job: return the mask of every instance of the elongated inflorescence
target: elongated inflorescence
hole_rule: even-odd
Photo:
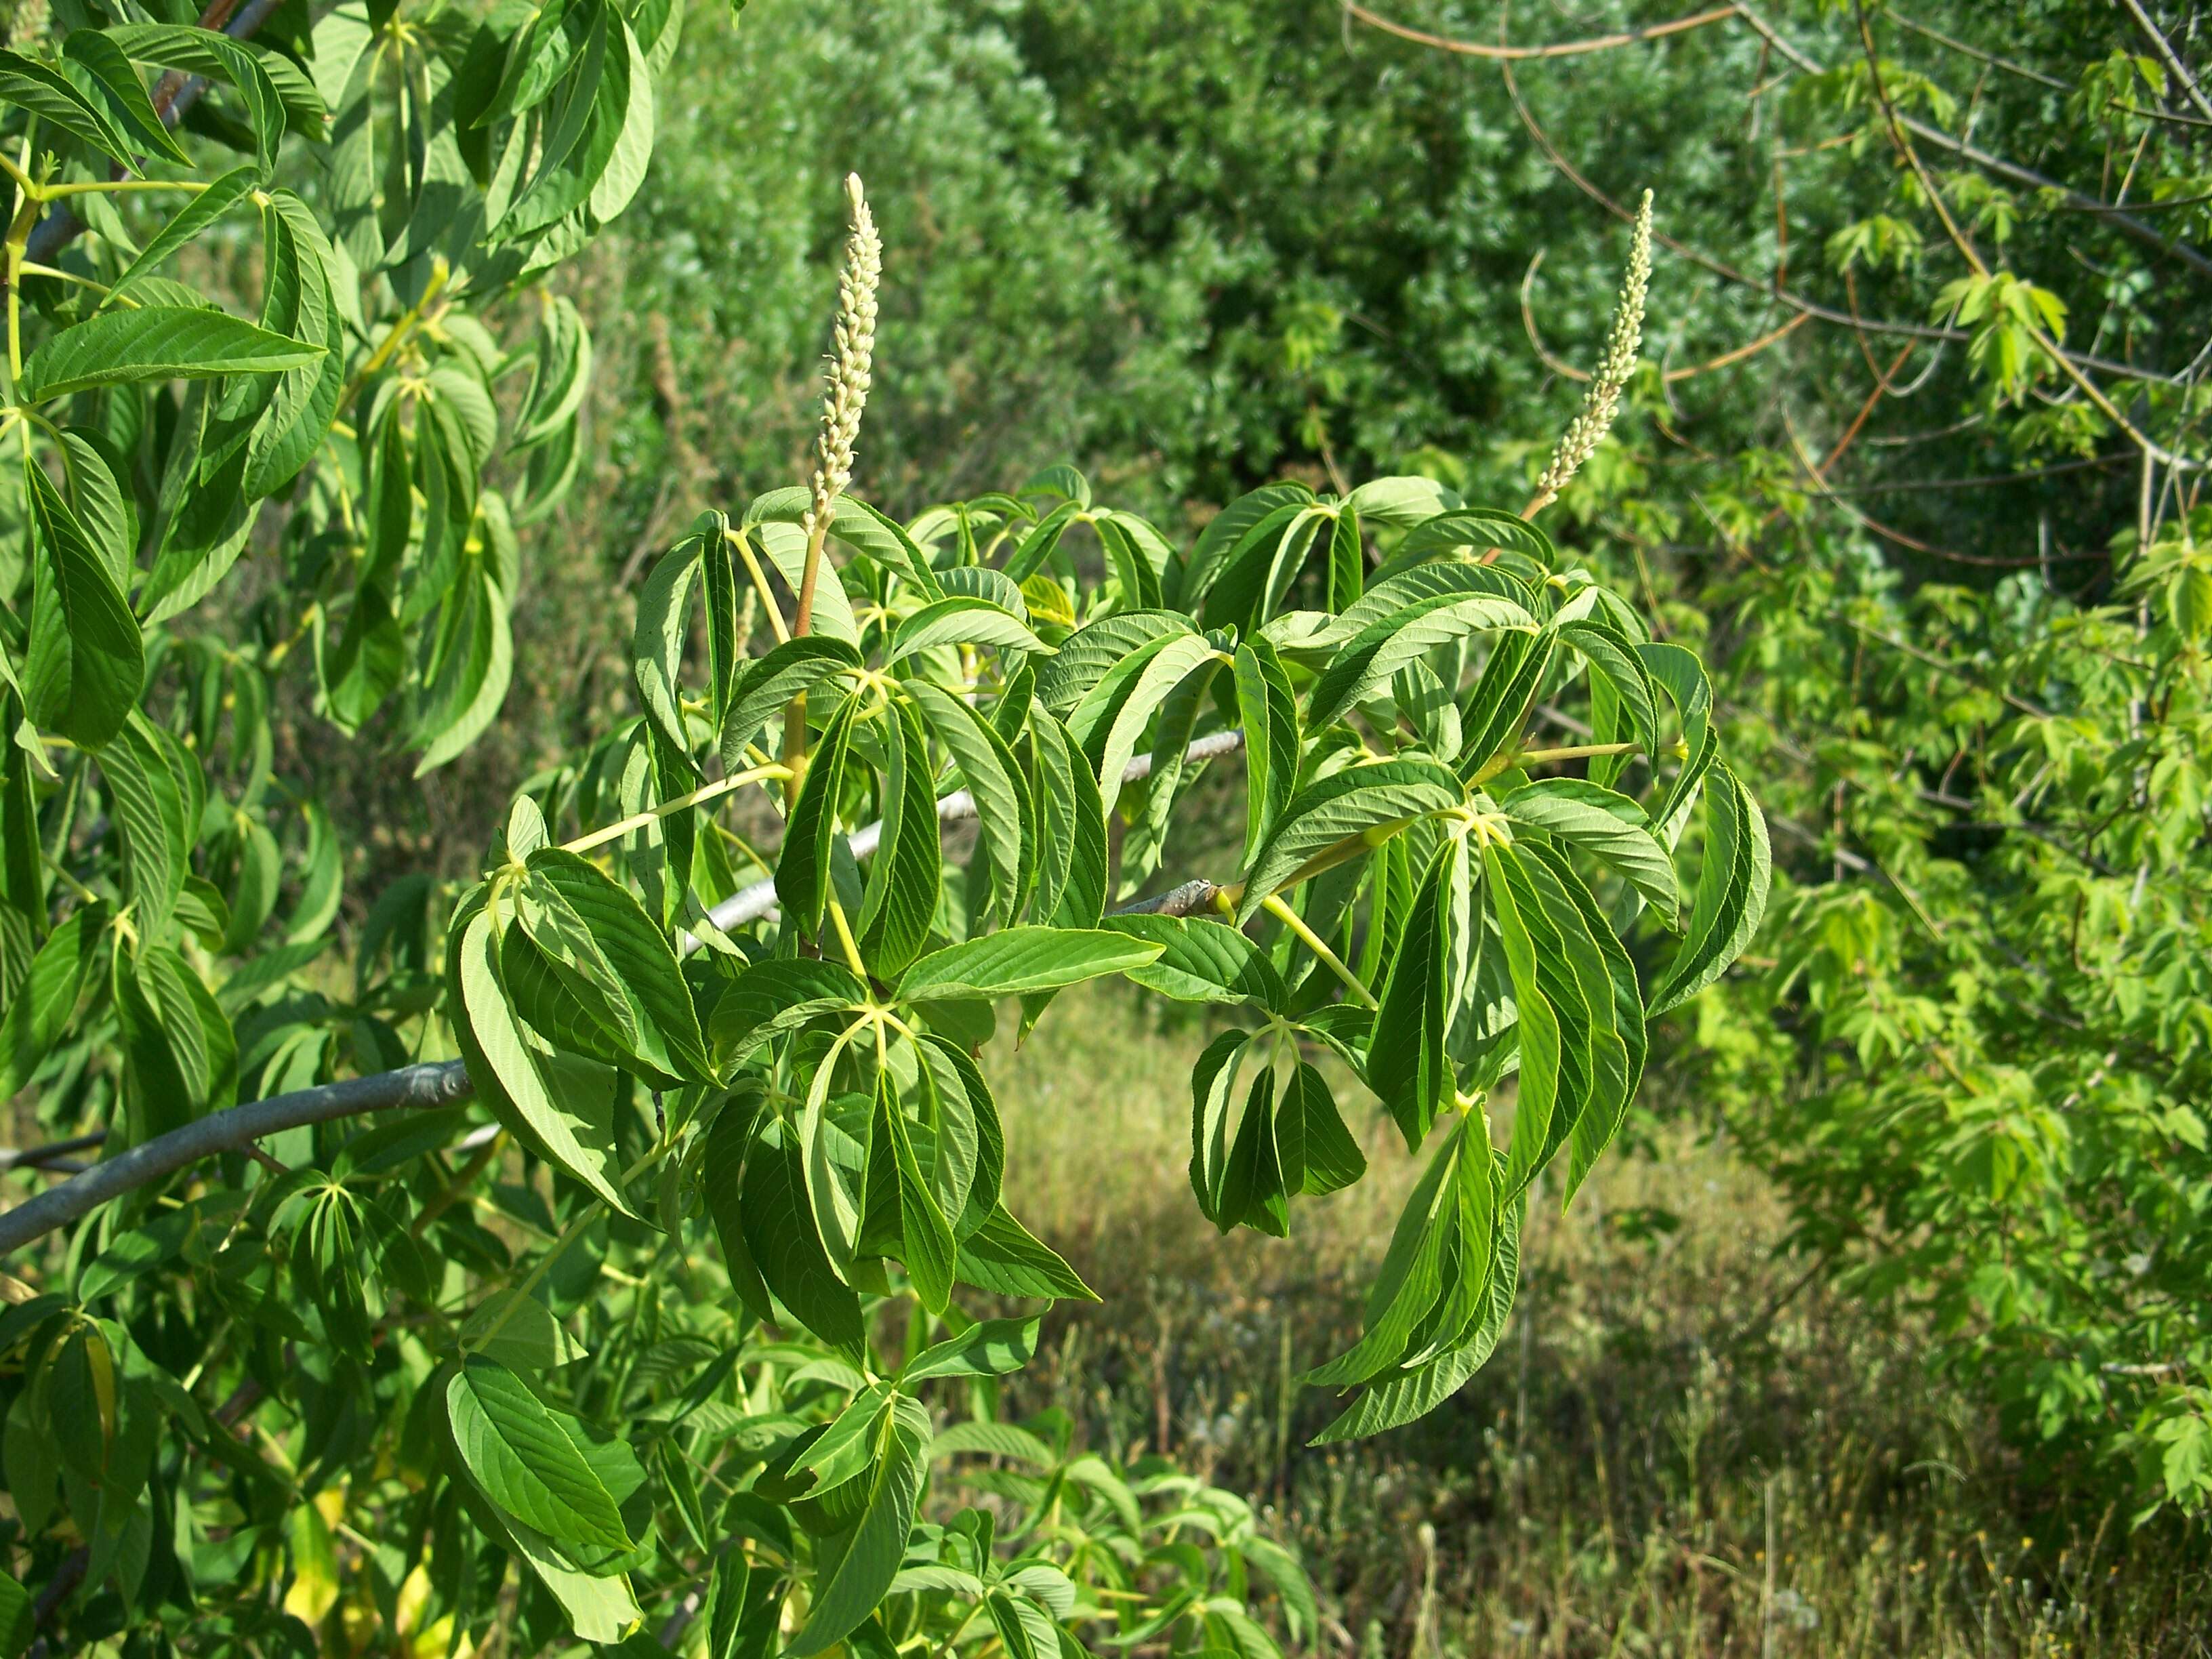
[[[872,365],[881,270],[881,243],[858,175],[848,174],[845,184],[853,214],[844,264],[839,278],[839,307],[836,326],[836,348],[826,378],[825,398],[806,527],[811,536],[851,480],[856,437],[872,381]]]
[[[1536,507],[1554,500],[1598,447],[1616,417],[1620,396],[1635,368],[1639,353],[1650,268],[1653,195],[1648,189],[1643,195],[1632,237],[1629,261],[1603,358],[1591,382],[1582,408],[1557,446],[1537,486]]]

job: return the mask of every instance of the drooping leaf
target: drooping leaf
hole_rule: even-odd
[[[1771,878],[1771,855],[1764,817],[1758,805],[1729,767],[1715,760],[1705,779],[1706,836],[1686,939],[1651,997],[1650,1012],[1655,1016],[1680,1004],[1717,978],[1748,944],[1764,913]]]
[[[24,472],[35,532],[29,650],[23,676],[25,701],[33,722],[89,748],[100,748],[114,737],[137,702],[146,673],[143,640],[115,574],[40,468],[32,465]]]
[[[505,1366],[472,1356],[455,1372],[447,1387],[446,1405],[455,1445],[470,1473],[490,1502],[524,1523],[558,1540],[627,1551],[632,1546],[615,1500],[577,1446],[577,1436]]]

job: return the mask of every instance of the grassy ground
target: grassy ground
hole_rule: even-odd
[[[1302,1443],[1334,1413],[1331,1397],[1289,1382],[1357,1329],[1357,1301],[1414,1171],[1395,1133],[1365,1124],[1370,1178],[1328,1200],[1299,1200],[1287,1244],[1243,1232],[1222,1241],[1196,1213],[1186,1186],[1188,1066],[1205,1031],[1106,994],[1063,1001],[1024,1052],[992,1056],[1023,1218],[1074,1261],[1106,1300],[1065,1318],[1018,1407],[1068,1408],[1117,1450],[1161,1447],[1272,1505],[1276,1528],[1302,1549],[1329,1609],[1323,1651],[1369,1659],[1443,1659],[1443,1656],[2199,1655],[2212,1651],[2212,1586],[2202,1528],[2130,1532],[2124,1516],[2035,1497],[2034,1468],[1998,1446],[1973,1408],[1927,1375],[1911,1335],[1827,1297],[1774,1250],[1783,1218],[1757,1173],[1678,1127],[1653,1125],[1640,1151],[1612,1160],[1564,1218],[1550,1202],[1533,1210],[1517,1327],[1464,1394],[1426,1422],[1352,1449],[1304,1450]]]

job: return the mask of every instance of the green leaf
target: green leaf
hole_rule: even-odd
[[[857,1355],[865,1341],[859,1297],[838,1275],[823,1249],[811,1212],[800,1152],[787,1126],[774,1123],[766,1129],[745,1159],[741,1209],[744,1241],[769,1289],[810,1331],[837,1347]]]
[[[146,145],[132,142],[106,113],[57,70],[11,51],[0,50],[0,98],[88,143],[112,160],[128,167]]]
[[[1234,657],[1233,673],[1238,716],[1245,738],[1244,763],[1247,782],[1247,814],[1243,859],[1248,868],[1257,851],[1272,834],[1295,789],[1301,748],[1301,730],[1296,703],[1287,677],[1273,647],[1264,639],[1240,643]]]
[[[25,981],[11,991],[0,1014],[0,1097],[11,1097],[24,1087],[69,1024],[101,943],[106,907],[93,903],[75,911],[56,927],[32,959]]]
[[[1404,1206],[1369,1291],[1362,1339],[1345,1353],[1306,1375],[1308,1383],[1342,1387],[1366,1381],[1397,1363],[1418,1323],[1436,1304],[1442,1289],[1441,1264],[1447,1233],[1455,1225],[1457,1212],[1456,1170],[1474,1133],[1464,1123],[1433,1155]],[[1489,1157],[1486,1144],[1474,1149],[1476,1156]]]
[[[989,1294],[1048,1299],[1073,1299],[1097,1302],[1099,1298],[1062,1258],[1029,1233],[1001,1205],[995,1206],[982,1224],[960,1243],[957,1279]]]
[[[1478,783],[1503,767],[1510,746],[1516,746],[1530,706],[1554,654],[1551,636],[1547,633],[1533,636],[1510,633],[1498,638],[1474,687],[1462,701],[1462,747],[1456,768],[1461,776]]]
[[[1629,798],[1585,780],[1559,777],[1533,783],[1498,797],[1498,807],[1515,822],[1536,826],[1589,853],[1627,880],[1673,926],[1679,917],[1680,891],[1673,861],[1651,833],[1641,806]]]
[[[836,812],[860,702],[858,693],[848,696],[833,715],[807,765],[797,804],[790,817],[775,879],[780,902],[788,921],[818,936],[831,893],[830,865],[836,832]]]
[[[29,650],[23,676],[26,707],[33,723],[88,748],[99,749],[114,738],[137,702],[146,674],[143,640],[117,578],[79,520],[39,466],[24,469],[35,535]]]
[[[1328,580],[1328,605],[1330,611],[1340,612],[1360,599],[1365,575],[1364,551],[1361,534],[1360,515],[1357,507],[1348,501],[1339,509],[1333,520]]]
[[[673,752],[690,758],[691,739],[682,707],[681,667],[689,631],[689,599],[693,580],[699,571],[701,549],[696,538],[686,538],[657,562],[639,593],[631,643],[631,665],[645,712],[668,740]]]
[[[147,306],[134,309],[100,313],[49,338],[26,361],[17,392],[25,403],[35,404],[96,386],[242,374],[270,374],[319,363],[325,349],[273,333],[218,311],[174,306]]]
[[[313,84],[282,58],[272,53],[266,59],[252,47],[216,30],[195,26],[149,23],[120,25],[106,32],[132,59],[185,71],[228,84],[237,91],[245,106],[258,160],[264,176],[271,170],[288,122],[311,137],[322,133],[325,112]]]
[[[1479,556],[1495,547],[1540,574],[1559,563],[1557,551],[1547,535],[1528,519],[1499,508],[1483,507],[1456,507],[1417,523],[1407,533],[1394,554],[1386,574],[1394,574],[1416,562],[1472,553]]]
[[[158,939],[165,933],[185,880],[191,841],[188,810],[182,790],[147,721],[135,714],[101,756],[101,775],[107,786],[113,820],[122,829],[126,890],[141,936]]]
[[[1319,1196],[1352,1185],[1363,1176],[1367,1168],[1365,1157],[1344,1121],[1322,1073],[1302,1061],[1284,1089],[1277,1109],[1275,1136],[1285,1183],[1291,1192]]]
[[[1374,622],[1340,648],[1312,690],[1305,723],[1315,729],[1331,724],[1390,679],[1399,670],[1437,647],[1476,631],[1534,630],[1534,619],[1516,602],[1486,594],[1444,594],[1427,599]]]
[[[883,1600],[904,1557],[917,1508],[931,1435],[928,1413],[917,1401],[899,1398],[881,1419],[874,1470],[860,1518],[850,1532],[824,1544],[824,1561],[809,1618],[784,1650],[790,1659],[805,1659],[848,1636]]]
[[[1085,505],[1072,499],[1062,502],[1042,518],[1029,531],[1006,562],[1003,573],[1012,581],[1020,584],[1039,571],[1055,550],[1068,525],[1083,514]]]
[[[501,1510],[558,1541],[624,1551],[633,1547],[616,1502],[580,1449],[580,1426],[572,1431],[505,1366],[472,1355],[448,1382],[446,1401],[454,1444],[469,1472],[489,1500]]]
[[[1540,984],[1535,945],[1504,862],[1511,854],[1493,845],[1483,848],[1485,902],[1496,921],[1516,1006],[1520,1069],[1505,1182],[1508,1191],[1519,1191],[1535,1173],[1551,1144],[1553,1117],[1560,1091],[1562,1035],[1559,1017]]]
[[[1355,488],[1346,500],[1346,506],[1363,518],[1398,527],[1409,527],[1461,507],[1461,499],[1455,492],[1431,479],[1417,476],[1398,476],[1372,479]]]
[[[1431,761],[1399,759],[1353,767],[1326,776],[1303,790],[1284,810],[1279,825],[1249,868],[1237,920],[1248,922],[1269,896],[1346,859],[1369,852],[1418,819],[1463,806],[1466,793],[1451,772]]]
[[[70,28],[63,40],[63,54],[99,85],[140,148],[149,154],[160,153],[179,165],[189,166],[191,160],[171,136],[126,54],[105,33],[94,28]]]
[[[508,1000],[489,918],[480,908],[458,915],[448,945],[447,992],[461,1018],[454,1022],[454,1033],[472,1082],[504,1126],[526,1146],[570,1173],[618,1210],[629,1211],[617,1184],[620,1166],[614,1131],[611,1073],[605,1092],[593,1090],[574,1067],[555,1068],[541,1043],[525,1029]]]
[[[1456,1080],[1445,1048],[1454,1003],[1449,973],[1454,953],[1455,886],[1464,878],[1465,842],[1454,837],[1440,845],[1417,890],[1384,984],[1368,1054],[1367,1080],[1400,1127],[1410,1150],[1418,1150],[1439,1114],[1452,1103]]]
[[[902,1237],[901,1254],[921,1306],[932,1315],[941,1315],[948,1305],[955,1274],[958,1249],[952,1227],[916,1157],[902,1111],[886,1089],[878,1097],[878,1133],[887,1133],[896,1168]]]
[[[1487,1307],[1479,1322],[1452,1347],[1411,1370],[1374,1380],[1357,1401],[1310,1443],[1322,1445],[1371,1436],[1413,1420],[1432,1410],[1453,1394],[1491,1358],[1510,1314],[1518,1279],[1520,1216],[1525,1200],[1517,1200],[1500,1206],[1490,1264]]]
[[[899,624],[885,659],[887,666],[923,650],[948,645],[964,644],[1013,650],[1032,654],[1054,654],[1054,649],[1037,638],[1023,620],[1000,605],[982,598],[954,595],[929,603]]]
[[[816,633],[783,642],[745,668],[732,690],[721,730],[721,747],[725,767],[734,771],[746,763],[743,748],[771,717],[780,714],[795,696],[862,665],[858,648],[845,641]]]
[[[1316,500],[1312,490],[1302,483],[1286,482],[1265,485],[1228,504],[1208,522],[1190,554],[1176,601],[1182,609],[1196,611],[1220,574],[1223,563],[1251,532],[1271,515],[1288,509],[1294,512],[1310,505]]]
[[[556,848],[542,848],[526,862],[532,878],[520,886],[518,913],[526,931],[575,993],[587,981],[611,990],[633,1060],[650,1072],[696,1081],[712,1073],[694,1007],[672,947],[634,896],[587,860]]]
[[[1183,681],[1220,659],[1221,654],[1209,640],[1196,635],[1172,635],[1161,637],[1115,665],[1083,698],[1067,720],[1068,733],[1090,757],[1105,813],[1111,813],[1119,797],[1124,773],[1151,719]]]
[[[1036,810],[1028,781],[1007,742],[996,728],[963,700],[924,680],[909,681],[906,690],[953,758],[975,805],[980,835],[988,851],[991,891],[981,915],[1006,922],[1014,917],[1031,876],[1032,848],[1036,834]]]
[[[1771,878],[1771,854],[1765,820],[1757,803],[1728,766],[1715,760],[1706,779],[1706,835],[1687,939],[1652,994],[1650,1011],[1654,1017],[1678,1006],[1718,977],[1750,942],[1764,914]]]
[[[1275,1135],[1275,1074],[1272,1066],[1262,1068],[1254,1078],[1235,1139],[1224,1166],[1215,1213],[1210,1218],[1224,1231],[1240,1223],[1277,1238],[1287,1236],[1287,1193]]]
[[[889,981],[911,963],[927,940],[937,908],[941,876],[941,852],[933,775],[915,706],[902,701],[890,704],[886,718],[890,729],[884,734],[889,761],[881,791],[883,813],[881,839],[869,872],[855,927],[865,960],[872,974]]]
[[[1119,613],[1092,623],[1063,641],[1057,655],[1041,667],[1036,694],[1047,710],[1066,718],[1109,672],[1158,641],[1173,636],[1198,636],[1198,630],[1187,617],[1164,611],[1136,611]]]
[[[1035,1316],[1025,1320],[1006,1319],[979,1322],[956,1337],[927,1348],[904,1366],[897,1377],[903,1387],[933,1378],[1005,1375],[1023,1369],[1035,1354],[1040,1322]]]
[[[1117,932],[1028,926],[1009,928],[939,951],[914,963],[902,977],[896,994],[902,1002],[966,997],[1000,997],[1056,989],[1100,975],[1143,968],[1162,956],[1164,947]]]
[[[1538,854],[1581,914],[1583,923],[1601,960],[1611,996],[1611,1026],[1621,1041],[1624,1076],[1617,1103],[1592,1100],[1572,1125],[1571,1167],[1562,1200],[1570,1201],[1613,1137],[1638,1086],[1647,1058],[1648,1042],[1645,1015],[1634,963],[1587,888],[1575,877],[1557,849],[1538,849]]]
[[[1236,1083],[1252,1034],[1234,1029],[1215,1036],[1200,1055],[1192,1071],[1192,1152],[1188,1174],[1201,1213],[1224,1234],[1243,1218],[1243,1204],[1231,1204],[1227,1188],[1234,1140],[1228,1126]]]
[[[736,1063],[777,1035],[797,1028],[822,1013],[864,1006],[868,997],[867,987],[843,964],[824,959],[770,959],[748,966],[722,992],[710,1017],[709,1033],[715,1055],[726,1065]]]
[[[1128,913],[1102,918],[1101,927],[1160,946],[1161,955],[1148,964],[1123,971],[1132,981],[1170,998],[1187,1002],[1248,1003],[1280,1012],[1287,998],[1279,975],[1261,945],[1237,930],[1210,919]]]
[[[1056,923],[1084,927],[1095,925],[1103,913],[1107,882],[1108,835],[1097,781],[1059,720],[1041,709],[1035,712],[1030,727],[1036,770],[1034,793],[1038,807],[1037,880],[1030,914]]]
[[[1656,757],[1660,744],[1656,714],[1656,690],[1651,675],[1636,653],[1636,644],[1610,623],[1594,617],[1562,623],[1557,630],[1560,639],[1583,656],[1592,676],[1594,701],[1601,681],[1628,720],[1629,726],[1648,756]],[[1609,731],[1598,738],[1598,741],[1614,741],[1614,734]]]
[[[20,1659],[36,1632],[33,1601],[28,1591],[10,1575],[0,1571],[0,1659]]]

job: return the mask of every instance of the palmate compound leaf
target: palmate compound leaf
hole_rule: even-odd
[[[1478,1317],[1461,1333],[1458,1342],[1421,1364],[1373,1378],[1359,1397],[1311,1442],[1318,1446],[1370,1437],[1407,1424],[1433,1411],[1457,1391],[1492,1356],[1510,1316],[1518,1284],[1520,1235],[1526,1202],[1524,1195],[1498,1205],[1485,1297]]]
[[[1240,1223],[1279,1237],[1289,1232],[1288,1199],[1297,1194],[1322,1195],[1350,1184],[1365,1172],[1365,1157],[1345,1124],[1322,1073],[1294,1055],[1276,1052],[1271,1040],[1238,1030],[1218,1036],[1201,1056],[1193,1073],[1192,1150],[1188,1176],[1201,1212],[1224,1234]],[[1264,1042],[1268,1049],[1249,1088],[1233,1132],[1231,1124],[1240,1072]]]
[[[1285,805],[1276,830],[1248,868],[1237,920],[1241,926],[1257,914],[1268,897],[1337,862],[1368,852],[1413,821],[1463,806],[1466,791],[1449,770],[1429,760],[1398,759],[1348,768],[1316,781]]]
[[[1362,1337],[1349,1351],[1307,1374],[1308,1383],[1347,1387],[1387,1373],[1414,1346],[1414,1334],[1445,1293],[1444,1270],[1448,1249],[1460,1229],[1462,1164],[1470,1152],[1486,1164],[1491,1153],[1481,1136],[1478,1115],[1464,1119],[1431,1158],[1402,1211],[1369,1292]]]

